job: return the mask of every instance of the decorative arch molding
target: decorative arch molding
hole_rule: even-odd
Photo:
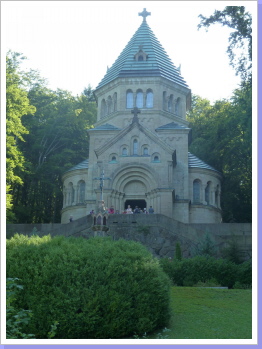
[[[149,192],[154,189],[157,188],[157,181],[155,177],[152,173],[152,170],[148,168],[144,165],[134,163],[132,166],[126,166],[116,172],[113,179],[112,184],[112,188],[113,188],[119,192],[125,193],[124,192],[125,186],[129,183],[133,181],[137,181],[141,183],[145,186],[147,192]]]

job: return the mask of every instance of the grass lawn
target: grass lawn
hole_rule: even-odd
[[[221,289],[193,287],[172,287],[171,305],[172,311],[172,315],[171,322],[169,326],[170,331],[166,333],[169,339],[252,339],[252,291],[239,289]],[[156,336],[148,336],[148,338],[156,338]]]

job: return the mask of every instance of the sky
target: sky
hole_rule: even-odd
[[[223,10],[226,5],[236,5],[236,2],[225,1],[98,1],[2,1],[2,53],[6,54],[8,50],[22,53],[28,58],[22,68],[38,70],[43,78],[47,79],[49,88],[54,90],[58,88],[69,91],[75,96],[79,94],[89,85],[94,89],[105,75],[107,68],[112,65],[127,44],[142,22],[142,17],[137,15],[145,8],[152,14],[147,17],[147,22],[157,38],[171,59],[175,66],[181,65],[181,74],[191,89],[192,93],[208,99],[212,102],[224,98],[230,98],[232,91],[238,87],[240,80],[235,74],[234,70],[229,64],[229,59],[226,52],[230,30],[219,25],[214,25],[207,31],[203,28],[198,31],[197,26],[200,21],[198,14],[209,16],[216,10]],[[257,1],[237,1],[237,6],[244,5],[256,20]]]

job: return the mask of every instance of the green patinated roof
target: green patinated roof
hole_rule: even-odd
[[[70,169],[65,172],[65,173],[76,170],[88,169],[89,159],[87,159],[83,161]]]
[[[188,88],[188,86],[180,74],[179,70],[175,67],[167,54],[145,20],[144,20],[124,49],[110,69],[108,71],[97,87],[97,89],[107,84],[117,78],[127,77],[158,76],[163,77],[184,87]],[[140,49],[148,55],[146,61],[136,61],[134,57]]]
[[[188,167],[191,168],[199,168],[211,170],[219,173],[219,171],[218,171],[211,166],[207,164],[194,155],[192,153],[188,152]],[[88,158],[77,165],[65,172],[68,172],[76,170],[88,169],[88,165],[89,161]]]
[[[194,155],[192,153],[188,152],[188,164],[189,168],[199,168],[211,170],[220,173],[216,169],[206,163]]]
[[[189,129],[188,127],[181,125],[178,124],[173,122],[159,127],[155,130],[157,131],[158,130],[163,130],[178,129]]]

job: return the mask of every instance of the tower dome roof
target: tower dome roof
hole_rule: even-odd
[[[133,77],[158,76],[163,77],[179,85],[189,89],[188,86],[180,74],[180,70],[176,68],[147,23],[143,12],[139,14],[144,17],[142,23],[124,49],[98,85],[96,89],[97,89],[120,77],[122,78],[127,77]]]

